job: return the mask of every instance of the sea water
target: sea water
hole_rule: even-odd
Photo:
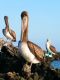
[[[60,69],[60,60],[55,60],[51,62],[51,67],[55,69]]]

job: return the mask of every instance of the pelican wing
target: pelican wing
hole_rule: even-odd
[[[9,28],[9,32],[13,38],[14,40],[15,42],[16,40],[16,34],[13,30]]]
[[[43,60],[44,54],[43,50],[37,45],[29,41],[27,41],[28,46],[30,50],[37,58],[37,59],[42,60]]]
[[[50,50],[55,53],[57,52],[55,47],[51,45],[50,46]]]

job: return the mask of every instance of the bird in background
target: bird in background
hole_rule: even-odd
[[[45,56],[52,57],[53,57],[54,54],[55,56],[57,52],[55,47],[54,47],[49,39],[48,38],[46,42],[46,46],[47,54],[46,52]]]
[[[11,29],[10,29],[8,20],[8,16],[4,16],[5,25],[6,25],[5,29],[2,29],[2,32],[5,37],[12,42],[12,41],[15,42],[16,40],[16,33]]]

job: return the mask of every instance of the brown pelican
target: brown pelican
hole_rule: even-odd
[[[4,16],[5,23],[6,25],[5,29],[2,30],[4,36],[8,39],[15,42],[16,40],[16,34],[13,30],[9,28],[8,17],[9,16]]]
[[[57,53],[56,48],[52,45],[51,41],[47,39],[46,46],[47,52],[47,56],[52,57],[52,55],[55,55]]]
[[[42,49],[37,45],[33,43],[30,41],[28,41],[28,23],[29,19],[28,14],[26,11],[23,11],[21,14],[21,18],[22,22],[21,26],[22,26],[21,34],[21,38],[18,44],[18,47],[19,51],[25,60],[28,62],[36,64],[37,63],[41,63],[44,59],[44,53]]]

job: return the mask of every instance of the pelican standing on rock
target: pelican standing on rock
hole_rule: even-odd
[[[52,45],[51,41],[47,39],[46,45],[47,53],[46,55],[50,57],[53,57],[51,56],[56,55],[57,52],[55,47]]]
[[[21,24],[22,28],[21,33],[21,38],[18,44],[18,49],[21,54],[26,61],[31,63],[32,64],[41,63],[43,61],[44,57],[44,53],[42,49],[37,45],[33,43],[30,41],[28,41],[28,23],[29,19],[28,14],[26,11],[24,11],[21,13],[21,17],[22,21]]]
[[[13,30],[9,28],[8,17],[9,16],[4,16],[5,24],[6,25],[5,29],[2,30],[4,36],[8,39],[14,42],[16,41],[16,34]]]

